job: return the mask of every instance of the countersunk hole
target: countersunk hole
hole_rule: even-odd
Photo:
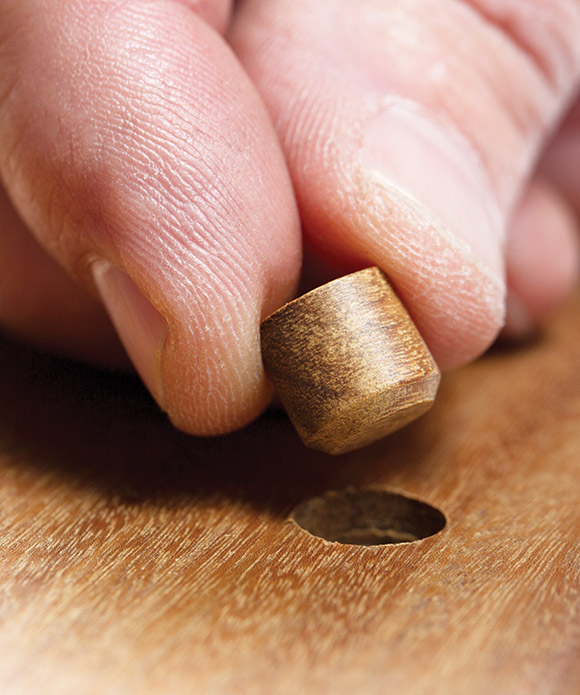
[[[330,491],[321,496],[312,498],[298,505],[289,516],[299,527],[313,535],[329,541],[345,544],[371,546],[413,542],[436,534],[445,527],[446,519],[442,512],[425,502],[393,492],[377,488],[364,488],[339,491]]]

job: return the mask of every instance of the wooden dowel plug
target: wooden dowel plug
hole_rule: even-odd
[[[261,326],[262,355],[266,371],[272,380],[293,424],[306,445],[332,454],[344,453],[367,445],[411,422],[432,407],[440,379],[440,372],[420,334],[381,270],[373,267],[340,278],[318,288],[285,305],[264,320]]]

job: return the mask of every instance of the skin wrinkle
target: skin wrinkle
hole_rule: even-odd
[[[516,58],[511,60],[512,67],[506,66],[507,70],[519,75],[520,82],[529,82],[529,94],[541,92],[535,103],[524,104],[524,99],[513,100],[513,86],[507,84],[505,89],[499,89],[497,71],[486,57],[486,52],[481,50],[481,57],[474,71],[473,60],[469,61],[462,55],[448,65],[448,76],[444,85],[440,85],[432,95],[428,106],[456,123],[464,123],[463,133],[481,154],[482,161],[489,174],[500,203],[505,210],[511,207],[513,199],[514,182],[521,177],[521,172],[514,168],[514,160],[507,161],[508,153],[521,149],[539,115],[538,103],[544,105],[549,101],[554,101],[543,89],[530,70],[525,80],[526,71]],[[494,148],[493,159],[488,154],[488,144],[481,139],[487,135],[489,121],[501,121],[504,144],[503,150],[507,153],[505,163]],[[491,115],[488,108],[481,109],[475,104],[471,106],[465,103],[466,96],[463,85],[474,82],[472,95],[476,95],[480,104],[494,105]],[[526,158],[522,158],[522,171],[529,168],[533,152]],[[467,121],[464,114],[467,109],[473,117]],[[504,178],[504,172],[512,170],[509,178]],[[478,35],[475,26],[472,31],[464,33]],[[479,42],[484,47],[485,42],[483,34]],[[495,48],[501,51],[503,46],[499,45]],[[465,52],[472,50],[466,45]],[[518,104],[518,108],[514,109],[514,102]],[[501,114],[496,118],[495,113]]]
[[[244,266],[243,259],[240,261],[240,254],[232,252],[231,256],[222,252],[219,246],[212,244],[208,244],[208,234],[197,234],[198,241],[192,245],[192,239],[187,237],[180,237],[175,230],[166,228],[159,238],[160,240],[167,239],[167,244],[165,248],[165,255],[166,261],[171,257],[172,263],[168,265],[169,269],[178,267],[183,264],[180,260],[186,257],[198,258],[198,262],[207,254],[209,260],[217,251],[220,255],[220,262],[225,263],[228,268],[236,271],[232,274],[237,277],[244,274],[243,268]],[[145,215],[149,208],[144,207]],[[147,238],[143,241],[147,242]]]
[[[207,383],[213,385],[212,390],[215,400],[219,395],[222,405],[220,409],[222,420],[224,415],[232,420],[236,419],[232,404],[234,401],[232,397],[245,381],[245,371],[236,367],[230,374],[230,379],[226,381],[221,376],[223,364],[211,347],[220,343],[213,334],[208,344],[199,341],[199,337],[205,335],[204,327],[197,324],[195,332],[195,342],[197,346],[197,354],[201,355],[197,367],[198,373],[203,374]],[[196,399],[191,397],[194,393],[188,385],[195,384],[194,380],[187,379],[181,382],[184,389],[185,403],[191,403],[192,408],[190,412],[194,417],[198,416],[199,411],[195,409]],[[225,332],[223,326],[218,326],[218,334],[221,339],[227,336],[227,344],[231,346],[237,346],[241,352],[241,340],[232,340]],[[220,311],[221,297],[205,297],[204,304],[215,307],[215,311]],[[230,354],[232,361],[237,365],[245,363],[234,350]],[[219,422],[219,418],[207,413],[209,424],[214,426]],[[176,424],[180,424],[181,415],[169,413],[171,418]],[[193,323],[189,329],[193,334]],[[200,404],[200,408],[204,408],[204,404]],[[247,396],[254,395],[248,392]]]
[[[491,221],[490,233],[495,234],[499,245],[504,235],[503,220],[499,206],[492,192],[493,187],[488,177],[488,173],[478,153],[460,131],[451,123],[438,115],[437,119],[431,114],[431,121],[439,126],[444,131],[450,144],[461,150],[464,161],[468,161],[472,170],[480,185],[480,190],[491,194],[485,209]],[[424,109],[413,102],[409,102],[395,97],[384,99],[381,104],[376,106],[374,117],[391,107],[406,107],[409,111],[425,115]],[[437,231],[440,235],[444,236],[448,245],[457,249],[466,257],[473,256],[467,243],[452,235],[445,225],[436,220]],[[406,191],[390,181],[383,181],[383,185],[391,187],[398,196],[404,196],[408,198],[411,205],[421,206],[421,202]],[[433,216],[431,211],[423,208],[419,217],[424,216],[426,220]],[[361,127],[360,134],[361,142],[358,147],[361,152],[363,148],[365,127]],[[482,266],[479,271],[489,274],[488,270]],[[365,177],[364,169],[361,162],[359,166]]]
[[[483,23],[471,7],[449,0],[421,0],[387,4],[370,0],[338,10],[333,2],[308,3],[299,1],[275,3],[247,0],[233,34],[234,47],[265,96],[287,152],[307,236],[321,253],[352,258],[356,262],[378,262],[396,280],[415,315],[419,315],[438,354],[448,353],[449,340],[455,341],[460,359],[469,359],[469,351],[490,341],[502,320],[502,289],[478,269],[479,280],[468,280],[475,267],[451,255],[454,267],[446,277],[443,265],[450,257],[440,258],[440,278],[431,278],[436,252],[432,248],[426,257],[413,252],[407,242],[410,236],[425,237],[434,233],[419,224],[420,214],[409,222],[402,214],[394,218],[386,207],[373,207],[359,172],[360,133],[389,93],[410,99],[458,126],[481,158],[505,217],[496,226],[501,229],[520,192],[520,186],[536,160],[541,139],[558,116],[562,99],[531,60],[494,27]],[[415,282],[432,288],[420,301],[410,292]],[[466,322],[460,333],[450,339],[445,335],[458,327],[458,316]],[[285,75],[280,87],[272,90],[272,81],[280,72]],[[432,63],[444,60],[441,70],[429,74]],[[388,228],[401,230],[384,242]],[[401,209],[400,200],[393,200],[393,207]],[[471,346],[461,347],[462,335]],[[495,137],[488,137],[491,122]],[[429,278],[420,274],[427,266]],[[417,74],[428,77],[417,81]]]
[[[78,165],[80,180],[71,196],[77,201],[72,211],[49,196],[55,220],[65,212],[62,241],[72,265],[79,241],[72,229],[82,221],[86,198],[93,197],[85,236],[97,240],[99,253],[111,252],[111,240],[116,239],[115,258],[154,302],[165,301],[167,312],[175,312],[175,349],[169,351],[168,369],[177,394],[174,402],[198,419],[207,404],[213,428],[226,419],[239,419],[235,399],[257,402],[263,392],[257,337],[259,302],[275,304],[290,288],[277,280],[280,273],[292,274],[280,250],[287,238],[272,227],[295,227],[290,208],[270,202],[279,194],[269,180],[277,176],[271,148],[260,145],[260,118],[238,117],[249,106],[235,89],[240,72],[224,70],[217,47],[196,57],[207,36],[195,22],[183,29],[192,12],[172,13],[174,1],[108,3],[107,22],[91,7],[89,21],[79,1],[74,6],[80,28],[60,29],[64,51],[51,55],[49,84],[66,78],[73,62],[80,87],[50,94],[60,130],[74,135],[60,161],[52,154],[51,167],[59,170]],[[537,125],[535,118],[552,119],[553,112],[539,113],[532,67],[523,78],[519,66],[525,58],[515,49],[507,86],[494,95],[491,66],[496,49],[507,41],[494,29],[495,42],[477,41],[478,51],[465,38],[472,30],[443,27],[440,1],[425,0],[396,4],[398,26],[388,25],[399,48],[390,57],[384,39],[361,41],[345,3],[344,17],[333,11],[333,3],[289,2],[279,21],[288,27],[282,41],[271,31],[263,38],[266,52],[253,58],[256,65],[264,59],[269,91],[281,73],[278,100],[297,94],[297,102],[287,116],[272,108],[278,127],[290,127],[284,140],[310,233],[336,237],[334,252],[386,260],[390,249],[382,242],[387,224],[401,225],[407,237],[392,244],[399,283],[416,312],[433,323],[444,321],[437,337],[440,346],[463,338],[475,345],[492,311],[476,293],[486,290],[485,278],[474,281],[468,266],[457,261],[457,250],[437,238],[427,253],[438,257],[434,278],[415,235],[435,238],[436,221],[425,219],[422,210],[406,211],[407,202],[369,206],[367,219],[360,209],[369,202],[360,196],[355,139],[384,95],[384,86],[398,88],[410,75],[393,76],[393,61],[415,45],[414,75],[455,37],[461,58],[472,56],[478,77],[466,90],[468,60],[451,61],[405,87],[417,102],[433,103],[448,116],[475,113],[473,128],[489,141],[488,98],[495,98],[497,112],[503,112],[510,98],[509,134],[497,145],[505,154],[493,161],[499,190],[514,189],[523,169],[514,165],[514,148],[527,146],[534,157],[528,129]],[[66,24],[67,4],[55,0],[43,30]],[[332,58],[323,80],[316,74],[318,51]],[[414,8],[421,20],[404,34],[401,18]],[[376,2],[380,11],[368,23],[379,33],[387,4]],[[82,32],[105,35],[96,46],[82,40]],[[513,110],[514,86],[525,94],[519,108]],[[260,3],[271,15],[283,6],[266,0]],[[75,174],[65,172],[60,188],[71,188]],[[79,116],[62,116],[61,106],[68,112],[82,106]],[[203,398],[198,405],[190,401],[198,388]],[[357,42],[361,49],[355,61],[349,53]],[[366,50],[377,66],[367,71]],[[347,109],[362,94],[359,111]],[[202,374],[200,368],[199,350],[206,350]],[[243,178],[250,179],[253,187],[238,186]],[[370,200],[378,192],[370,186],[366,192]],[[96,106],[97,118],[84,129]],[[194,131],[192,120],[207,119]],[[399,66],[414,59],[408,52]],[[311,42],[310,53],[303,52],[305,42]],[[301,60],[305,80],[296,68]],[[90,160],[95,149],[101,161]],[[44,162],[40,174],[51,172]],[[185,375],[179,362],[188,361]],[[135,25],[148,25],[144,34]],[[321,100],[333,102],[329,110]]]
[[[442,245],[430,254],[429,262],[425,260],[425,249],[421,246],[413,250],[409,235],[393,237],[391,245],[385,248],[386,241],[383,232],[385,227],[404,229],[419,229],[425,222],[422,213],[415,215],[413,221],[404,222],[397,215],[397,221],[389,220],[389,216],[384,209],[377,210],[376,205],[377,201],[384,201],[381,189],[375,188],[378,193],[378,197],[371,193],[363,195],[364,205],[357,196],[346,203],[346,207],[354,211],[363,209],[366,213],[353,223],[360,230],[367,230],[365,237],[359,237],[360,246],[357,250],[362,253],[369,249],[369,243],[373,250],[370,258],[384,267],[393,267],[393,259],[403,256],[407,267],[417,268],[428,267],[430,272],[426,280],[432,289],[438,275],[436,268],[441,267],[445,275],[442,285],[453,284],[458,281],[449,277],[449,258],[450,250],[447,245]],[[347,190],[363,192],[367,184],[347,182],[342,186]],[[440,293],[435,292],[422,298],[423,304],[433,309],[436,299]],[[333,170],[333,176],[341,176],[350,169],[341,167],[335,162],[329,165]],[[446,324],[449,329],[451,322],[457,326],[461,321],[454,319],[452,307],[451,312],[447,311]],[[461,261],[459,266],[464,277],[469,275],[469,270]],[[334,229],[337,235],[348,234],[348,230]],[[410,295],[410,285],[401,283],[406,289],[406,296]],[[382,220],[381,228],[377,229],[375,220]],[[435,313],[430,311],[430,319],[434,323]],[[468,300],[464,305],[470,307],[469,295]],[[425,239],[424,235],[418,234],[418,238]],[[420,305],[419,301],[410,304]],[[393,277],[397,281],[397,273]],[[400,211],[401,206],[395,208]]]
[[[197,258],[199,262],[207,253],[208,263],[216,253],[220,255],[216,260],[220,265],[221,283],[227,283],[230,277],[240,278],[240,287],[237,288],[238,294],[242,293],[247,283],[247,271],[243,269],[249,267],[249,262],[244,259],[240,248],[230,247],[230,243],[221,245],[207,232],[196,234],[197,242],[190,237],[181,236],[174,230],[165,226],[161,230],[155,241],[156,246],[159,240],[167,239],[164,253],[167,260],[171,259],[172,263],[168,267],[174,272],[181,258]],[[209,212],[209,219],[219,219],[221,215],[220,211]],[[143,207],[145,214],[150,211],[146,204]],[[147,241],[145,237],[142,246],[146,248]],[[131,214],[138,214],[134,207]],[[228,269],[230,273],[223,273],[224,268]],[[193,229],[198,225],[193,220]],[[225,230],[221,232],[225,238]],[[234,293],[230,287],[230,294]],[[226,284],[223,289],[228,289]]]
[[[151,146],[154,144],[158,144],[166,149],[167,153],[161,152],[160,160],[165,161],[172,161],[172,158],[167,156],[170,149],[169,144],[175,140],[177,140],[176,133],[171,133],[171,138],[167,132],[161,137],[157,138],[158,143],[155,143],[155,139],[148,134],[143,136],[144,145]],[[173,176],[175,180],[170,182],[173,185],[165,185],[164,188],[171,191],[187,190],[189,182],[178,179],[178,171],[172,171],[166,174],[168,180]],[[231,247],[223,250],[223,238],[228,238],[224,235],[221,239],[222,246],[221,251],[226,251],[225,258],[229,254],[230,258],[235,259],[243,247],[236,249]],[[205,219],[218,218],[222,216],[218,213],[216,216],[216,210],[211,208],[211,203]],[[206,239],[208,235],[211,235],[211,226],[206,224],[205,229],[205,233],[202,238]],[[207,203],[207,196],[204,196],[202,191],[199,196]],[[198,218],[202,211],[203,207],[198,208]],[[174,148],[179,150],[179,144],[177,141]],[[189,146],[189,142],[184,142],[181,144]],[[157,182],[159,179],[159,173],[156,174]],[[174,234],[178,230],[171,230]]]
[[[100,32],[96,45],[62,46],[62,52],[52,58],[51,81],[60,82],[74,64],[77,83],[63,95],[49,88],[42,97],[61,119],[54,142],[69,134],[69,149],[42,158],[44,173],[51,167],[68,173],[55,200],[55,214],[67,210],[61,253],[74,265],[82,227],[74,222],[89,200],[94,212],[81,242],[89,247],[98,238],[97,251],[127,269],[147,296],[180,328],[169,336],[165,366],[173,392],[169,409],[188,430],[193,428],[186,412],[201,422],[201,431],[242,425],[264,403],[267,394],[260,360],[257,329],[263,296],[275,305],[289,290],[285,276],[297,254],[296,242],[287,243],[290,230],[298,231],[290,197],[273,134],[263,127],[268,122],[256,95],[238,79],[242,72],[237,67],[228,77],[211,51],[204,51],[203,60],[192,59],[171,31],[171,50],[163,50],[164,31],[135,37],[125,26],[126,19],[114,14]],[[289,253],[285,258],[264,233],[273,217],[287,224],[276,236]],[[61,198],[63,190],[77,200],[78,208],[69,211]],[[178,356],[201,351],[204,356],[184,363]],[[194,392],[201,402],[193,407],[182,395],[190,399]],[[243,183],[249,180],[263,189],[259,192]],[[240,111],[240,95],[249,111]],[[202,82],[190,77],[201,70]],[[173,62],[180,62],[180,68],[169,72]],[[74,163],[72,168],[63,165],[67,157]],[[197,257],[197,269],[187,260]],[[70,35],[78,42],[78,29]],[[85,263],[91,259],[80,250]],[[187,324],[194,315],[197,323]],[[214,175],[226,171],[227,177]]]
[[[159,145],[167,147],[167,152],[169,152],[168,142],[177,141],[177,133],[166,133],[162,136],[157,138]],[[167,100],[167,94],[160,94],[159,99],[164,102],[164,111],[166,116],[167,108],[170,104]],[[179,144],[188,145],[190,146],[188,140],[184,133],[183,143],[176,142],[176,149],[179,149]],[[151,142],[156,140],[152,133],[147,133],[146,139],[147,139]],[[183,122],[188,117],[185,117],[180,114],[176,120]],[[124,76],[123,81],[126,82],[128,76]]]
[[[171,236],[167,234],[164,254],[166,267],[172,270],[170,274],[174,289],[172,293],[173,299],[179,314],[182,318],[182,328],[187,324],[186,317],[190,320],[197,310],[192,307],[206,306],[209,312],[212,303],[202,305],[198,302],[193,301],[195,286],[192,282],[192,268],[196,268],[195,279],[196,285],[218,286],[226,308],[216,309],[215,314],[222,316],[222,321],[227,314],[242,315],[246,314],[245,307],[254,304],[247,288],[250,284],[241,274],[237,267],[233,273],[224,272],[224,267],[231,268],[231,264],[224,264],[221,259],[215,259],[211,253],[203,254],[198,252],[193,256],[196,260],[194,265],[181,263],[182,271],[177,271],[179,259],[192,257],[190,249],[183,251]],[[136,256],[142,258],[147,255],[147,246],[141,245],[137,251]],[[238,282],[234,283],[229,277],[239,278]],[[155,258],[156,248],[151,250],[151,255]],[[201,315],[205,315],[207,311],[200,311]],[[165,285],[167,281],[162,281],[161,286]],[[213,309],[209,315],[214,315]]]
[[[580,58],[580,48],[576,39],[580,25],[580,4],[575,0],[571,2],[567,0],[545,4],[542,0],[535,0],[533,4],[526,0],[484,0],[462,0],[468,5],[484,20],[506,35],[536,66],[557,92],[566,84],[565,75],[572,73]],[[536,13],[532,18],[531,13]]]
[[[375,232],[376,242],[384,246],[388,255],[392,255],[394,245],[400,244],[404,249],[405,258],[411,252],[418,256],[429,252],[428,262],[419,267],[428,269],[428,274],[437,277],[440,271],[446,274],[455,269],[460,272],[460,277],[473,281],[473,265],[465,264],[465,257],[457,245],[449,243],[448,234],[440,234],[438,220],[411,198],[405,197],[399,198],[391,210],[384,210],[382,191],[382,186],[370,182],[369,186],[370,196],[381,208],[381,216],[374,210],[372,203],[368,206],[365,221]],[[416,230],[416,234],[402,235],[392,242],[385,240],[381,228],[376,227],[375,219],[384,219],[387,225],[394,225],[398,228]],[[478,277],[494,284],[500,292],[503,284],[483,268],[480,268]],[[427,238],[432,246],[427,249],[424,242]]]
[[[498,197],[506,209],[512,208],[514,193],[501,193],[506,189],[514,190],[514,181],[521,175],[518,170],[506,180],[501,172],[513,170],[513,162],[507,153],[505,159],[487,156],[488,147],[487,136],[489,120],[502,120],[489,113],[489,104],[497,103],[513,120],[513,128],[507,122],[501,131],[512,135],[498,151],[512,152],[521,146],[532,119],[536,123],[539,107],[548,97],[536,72],[502,37],[483,31],[473,11],[456,3],[449,3],[449,12],[442,12],[439,0],[436,11],[430,12],[425,6],[413,16],[407,6],[386,12],[383,6],[371,3],[366,5],[376,9],[373,24],[382,41],[370,39],[361,44],[353,44],[357,35],[358,9],[343,17],[344,31],[337,36],[331,32],[334,27],[332,4],[319,3],[317,12],[328,15],[322,32],[314,21],[307,27],[293,28],[294,44],[289,47],[290,58],[285,59],[290,65],[299,64],[301,53],[316,45],[317,61],[329,54],[336,55],[336,44],[343,44],[351,59],[336,65],[336,58],[321,63],[329,74],[328,82],[331,86],[351,82],[357,93],[372,90],[382,97],[386,90],[425,104],[457,123],[465,123],[464,111],[466,95],[473,93],[488,106],[484,109],[470,108],[470,127],[465,136],[473,140],[490,172],[491,179],[498,185]],[[470,36],[470,43],[457,45],[457,31],[448,37],[455,47],[445,88],[429,96],[425,81],[417,81],[412,75],[424,74],[435,58],[447,54],[439,48],[450,29],[440,30],[444,21],[451,29],[455,26],[447,15],[468,24],[461,35]],[[504,73],[518,76],[500,83],[488,57],[494,44],[507,61]],[[278,31],[277,17],[272,13],[266,15],[269,21],[261,24],[262,31],[272,32],[272,21]],[[395,33],[392,20],[398,13],[404,20],[405,32]],[[382,18],[389,18],[388,30],[389,42],[385,44]],[[525,106],[528,94],[537,94],[536,106]],[[416,33],[410,45],[401,42],[400,36],[409,41],[409,27]],[[423,57],[417,65],[409,64],[409,57],[416,54]],[[522,171],[528,170],[536,153],[534,149]],[[397,56],[405,56],[407,62],[396,67]],[[529,89],[522,90],[523,74],[530,83]],[[480,51],[473,51],[473,40],[482,46]],[[371,50],[376,50],[375,60],[370,60]],[[463,88],[467,81],[470,85],[470,91]],[[514,102],[518,104],[518,110],[514,111]],[[486,43],[492,38],[492,46]],[[514,101],[514,92],[519,95]],[[497,160],[499,167],[492,165]]]
[[[366,228],[373,229],[373,219],[385,219],[384,210],[376,208],[377,203],[381,209],[384,198],[384,188],[365,183],[364,175],[360,183],[354,183],[348,182],[345,187],[349,190],[353,189],[362,192],[365,202],[365,206],[369,214],[366,217],[364,224],[359,225],[362,230]],[[447,235],[445,235],[447,243],[439,247],[437,252],[433,254],[430,260],[427,264],[432,271],[435,265],[445,268],[448,261],[449,250],[448,245],[456,246],[460,242],[456,242]],[[396,225],[399,228],[406,228],[410,229],[417,228],[419,222],[430,217],[429,211],[422,209],[416,215],[412,223],[400,223]],[[384,267],[389,265],[388,259],[393,256],[393,248],[391,245],[385,255],[382,262]],[[353,210],[357,210],[361,204],[352,199],[346,206]],[[410,248],[406,247],[407,250],[397,254],[407,258],[409,249]],[[413,201],[407,200],[403,207],[410,205],[417,206]],[[385,236],[380,232],[375,232],[377,239],[383,238]],[[397,240],[404,244],[405,234]],[[422,267],[420,262],[421,258],[415,257],[415,261],[420,263],[417,267]],[[480,268],[480,272],[487,274],[486,269]],[[368,195],[364,192],[368,185],[369,191]],[[465,268],[465,274],[470,274],[468,268]],[[377,256],[374,256],[373,260],[377,261]],[[437,233],[443,233],[445,230],[441,230]],[[412,260],[410,265],[414,266]]]
[[[167,186],[167,189],[173,191],[186,190],[190,189],[189,182],[181,180],[177,177],[178,172],[177,171],[167,175],[169,179],[170,175],[174,176],[176,180],[172,182],[173,186]],[[235,258],[243,249],[245,245],[241,244],[237,249],[231,248],[224,250],[230,254],[230,258]],[[171,139],[166,133],[163,138],[159,138],[161,144],[165,145],[169,151],[169,148],[166,144],[175,138],[175,134],[173,133]],[[206,218],[216,217],[218,219],[222,216],[218,213],[216,216],[216,211],[210,204],[208,207],[210,211],[206,216]],[[211,227],[208,223],[205,227],[205,235],[211,235]],[[153,138],[144,137],[149,145],[153,139]],[[248,248],[248,255],[255,255],[252,249]],[[201,198],[207,203],[207,196],[204,196],[202,191]],[[198,218],[201,214],[203,209],[201,206],[198,212]],[[171,161],[171,157],[165,157],[165,161]],[[226,238],[224,234],[221,239],[221,243],[223,246],[223,239]],[[185,145],[190,143],[182,143]],[[177,230],[173,230],[174,234]],[[222,253],[224,249],[222,245]]]
[[[368,225],[369,233],[365,239],[378,263],[389,265],[399,257],[403,257],[407,263],[416,268],[427,268],[425,272],[416,274],[413,278],[407,278],[404,273],[399,273],[395,264],[390,276],[394,284],[406,297],[414,294],[414,301],[408,302],[408,309],[419,325],[429,324],[437,326],[440,321],[444,320],[445,330],[437,334],[437,342],[443,338],[445,342],[437,343],[437,348],[442,351],[442,346],[453,349],[453,353],[461,355],[465,344],[469,345],[468,337],[482,336],[503,319],[496,315],[498,302],[491,299],[501,292],[482,277],[475,289],[473,279],[461,256],[452,255],[450,248],[443,244],[437,244],[437,237],[430,237],[430,247],[427,262],[425,256],[427,249],[420,241],[414,244],[412,236],[398,237],[397,247],[386,247],[383,240],[382,227],[377,229],[372,212],[368,217],[360,222]],[[386,224],[401,227],[401,223],[392,220]],[[425,234],[417,234],[418,240],[425,240]],[[450,297],[448,290],[449,286],[455,289]],[[409,225],[412,230],[415,225],[414,219]],[[474,296],[478,297],[478,302],[474,302]],[[477,326],[477,332],[470,326]],[[484,345],[481,337],[478,342]],[[461,307],[460,313],[456,307]]]
[[[204,294],[201,289],[203,286],[207,287],[211,287],[214,283],[210,282],[199,283],[196,287],[191,287],[188,293],[192,299],[197,295],[198,299],[196,303],[211,306],[213,310],[226,315],[231,319],[231,315],[241,317],[242,308],[234,304],[233,312],[229,305],[227,313],[220,307],[220,302],[222,305],[227,297],[220,296],[218,302],[218,297],[209,297],[206,294],[204,300],[200,301],[199,296]],[[205,327],[198,322],[194,329],[192,328],[190,332],[205,335]],[[194,308],[191,309],[191,318],[199,317],[203,318],[204,312],[196,312]],[[212,371],[210,368],[211,365],[207,365],[203,371],[208,371],[208,381],[211,381]],[[201,349],[202,354],[208,351],[205,347]],[[180,293],[183,293],[183,285],[180,289]],[[220,330],[220,326],[216,326],[214,329]],[[190,306],[195,303],[190,301]],[[237,360],[233,362],[237,365]],[[240,340],[235,343],[239,344]]]

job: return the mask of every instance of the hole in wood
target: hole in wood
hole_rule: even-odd
[[[329,541],[345,544],[370,546],[413,542],[433,535],[444,529],[446,522],[445,516],[436,508],[422,501],[389,491],[376,488],[338,490],[331,491],[321,496],[307,500],[296,507],[289,517],[300,527],[313,535]]]

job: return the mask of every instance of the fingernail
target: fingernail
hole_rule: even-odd
[[[366,135],[362,155],[363,167],[371,178],[397,196],[403,196],[424,207],[427,215],[436,215],[440,232],[448,237],[449,242],[470,261],[481,264],[503,284],[502,222],[499,208],[486,173],[474,149],[455,127],[441,119],[414,102],[400,100],[387,105],[371,122]]]
[[[162,408],[164,403],[161,373],[161,360],[163,348],[168,331],[168,323],[143,295],[129,275],[107,261],[99,260],[92,263],[92,271],[97,288],[125,348],[134,365],[148,389]]]

